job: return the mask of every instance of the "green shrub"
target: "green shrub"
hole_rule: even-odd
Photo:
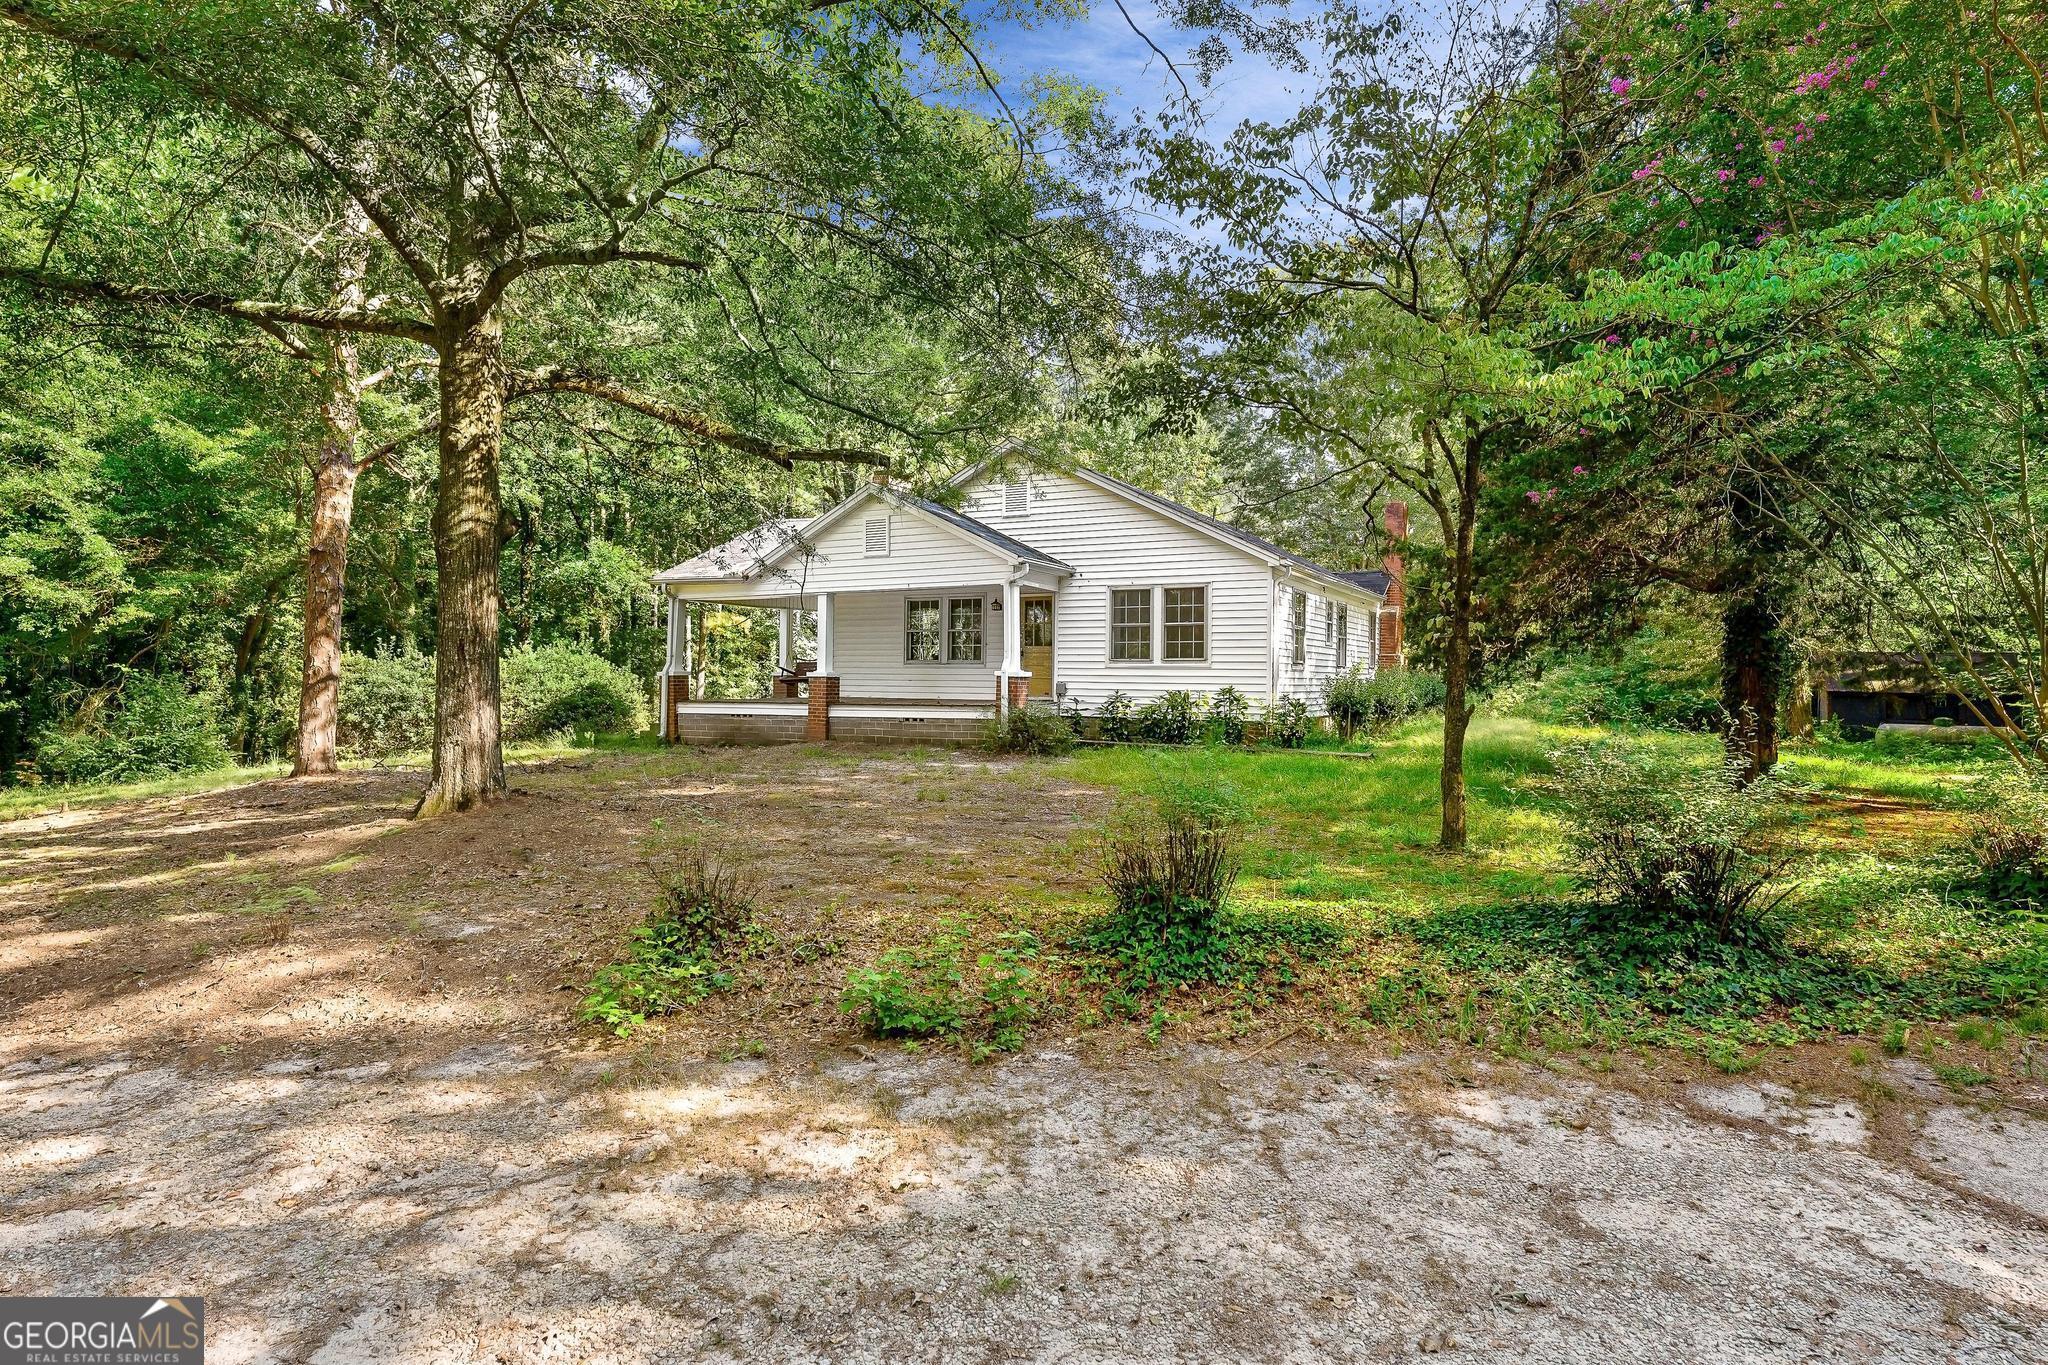
[[[1704,925],[1724,942],[1783,898],[1766,895],[1788,862],[1769,853],[1764,841],[1783,787],[1773,776],[1742,786],[1739,761],[1703,769],[1626,743],[1612,742],[1567,749],[1552,755],[1563,805],[1567,847],[1577,863],[1581,887],[1649,920]]]
[[[1284,748],[1300,748],[1306,744],[1314,720],[1305,702],[1296,697],[1283,697],[1268,706],[1266,716],[1266,738],[1269,743]]]
[[[2011,775],[1994,784],[1984,805],[1972,816],[1965,845],[1976,871],[1975,886],[1987,898],[2001,902],[2048,906],[2048,776],[2037,771]]]
[[[976,1061],[1021,1047],[1039,1013],[1042,991],[1039,969],[1044,945],[1029,929],[997,933],[991,946],[975,955],[973,982],[963,966],[974,923],[970,915],[945,922],[925,943],[886,950],[872,967],[849,972],[841,1000],[842,1011],[853,1016],[874,1036],[913,1041],[935,1039],[965,1042]]]
[[[234,761],[223,736],[215,697],[189,691],[179,679],[130,672],[107,705],[74,715],[66,724],[41,731],[37,741],[37,767],[46,780],[58,782],[123,782],[228,767]]]
[[[504,724],[503,737],[508,741],[535,739],[563,732],[596,734],[643,730],[649,722],[643,687],[631,673],[591,653],[565,646],[511,650],[501,661]]]
[[[1533,718],[1562,724],[1641,725],[1666,728],[1717,729],[1722,720],[1717,632],[1695,615],[1667,611],[1657,614],[1648,625],[1613,650],[1569,656],[1551,666],[1529,690],[1520,709]]]
[[[1235,687],[1226,685],[1211,696],[1208,709],[1208,726],[1214,738],[1224,744],[1237,745],[1245,743],[1250,713],[1249,699]]]
[[[1163,795],[1157,817],[1128,817],[1104,839],[1100,872],[1113,904],[1112,911],[1083,932],[1084,945],[1117,959],[1136,983],[1149,985],[1221,980],[1230,967],[1229,941],[1223,930],[1224,905],[1242,862],[1236,847],[1234,812],[1227,795],[1206,800],[1198,787],[1186,786]]]
[[[1136,737],[1136,712],[1134,700],[1120,690],[1115,690],[1105,699],[1097,711],[1099,738],[1109,741],[1127,741]]]
[[[631,673],[591,653],[566,646],[511,650],[501,659],[502,737],[507,742],[538,739],[565,732],[588,734],[628,732],[646,728],[649,713],[640,683]],[[345,753],[378,758],[426,749],[433,742],[435,667],[432,655],[406,652],[344,655],[338,710],[338,742]]]
[[[721,962],[744,954],[759,931],[754,925],[751,884],[740,872],[693,853],[660,880],[657,905],[632,936],[625,959],[600,970],[582,1002],[580,1016],[625,1037],[653,1017],[680,1010],[730,986],[733,972]]]
[[[1140,737],[1154,743],[1180,745],[1192,743],[1200,735],[1204,722],[1204,708],[1201,699],[1193,693],[1185,690],[1170,690],[1144,705],[1137,713],[1137,724]]]
[[[1007,714],[991,720],[985,729],[984,740],[985,746],[998,753],[1038,755],[1057,755],[1071,751],[1075,742],[1075,730],[1071,721],[1057,711],[1044,707],[1011,707]]]
[[[433,737],[435,677],[433,656],[408,650],[402,653],[382,652],[372,655],[345,653],[342,661],[337,714],[337,742],[344,754],[379,757],[426,749]]]
[[[1363,665],[1357,665],[1323,682],[1322,694],[1325,711],[1347,741],[1361,730],[1384,730],[1441,705],[1444,697],[1443,682],[1434,675],[1397,666],[1368,675]]]
[[[937,936],[917,946],[900,946],[883,952],[873,967],[850,971],[841,1001],[842,1011],[855,1016],[869,1033],[879,1037],[914,1039],[957,1036],[965,1026],[961,958],[967,931],[962,921],[945,926]]]

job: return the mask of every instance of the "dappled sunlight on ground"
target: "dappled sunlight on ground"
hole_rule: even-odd
[[[1139,1042],[1143,1025],[1086,1033],[1063,1018],[1022,1054],[982,1066],[857,1041],[837,1002],[847,971],[961,913],[1047,924],[1099,904],[1087,841],[1112,804],[1089,764],[993,762],[969,754],[793,750],[577,757],[517,771],[513,798],[467,817],[407,822],[418,773],[352,773],[322,784],[259,783],[0,824],[0,858],[30,877],[0,884],[0,1282],[17,1294],[183,1289],[208,1296],[209,1359],[221,1362],[1101,1359],[1325,1360],[1453,1351],[1483,1359],[2016,1360],[2048,1356],[2048,1124],[2033,1107],[1961,1105],[1929,1064],[1816,1049],[1797,1074],[1729,1079],[1679,1058],[1550,1058],[1547,1069],[1469,1050],[1365,1049],[1279,1031],[1241,1049]],[[621,1044],[574,1021],[580,992],[650,906],[655,876],[692,848],[745,862],[778,951],[698,1011]],[[1277,817],[1251,889],[1271,903],[1322,898],[1364,917],[1538,884],[1555,872],[1492,853],[1462,862],[1420,853],[1357,794],[1362,761],[1308,757],[1275,801],[1328,804],[1325,858]],[[1217,990],[1201,1026],[1226,1026],[1240,1002]],[[1497,816],[1517,828],[1549,818],[1532,803]]]

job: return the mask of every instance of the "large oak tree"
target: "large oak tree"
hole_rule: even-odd
[[[1014,112],[982,113],[961,86],[983,76],[956,3],[342,3],[237,0],[210,6],[0,0],[5,59],[114,144],[76,157],[78,167],[121,166],[50,206],[40,247],[0,258],[0,279],[37,296],[130,310],[198,310],[247,323],[288,351],[313,351],[309,336],[364,339],[428,370],[434,392],[437,698],[433,774],[420,811],[463,810],[503,791],[498,712],[500,453],[507,404],[545,394],[615,405],[679,435],[785,466],[801,461],[880,462],[878,448],[972,425],[927,394],[918,412],[890,411],[821,351],[804,318],[778,312],[778,271],[872,311],[876,326],[942,329],[955,356],[987,355],[996,380],[1030,378],[1016,358],[1102,301],[1070,258],[1094,242]],[[616,292],[622,275],[687,316],[721,316],[749,362],[832,418],[795,423],[719,409],[715,387],[644,363],[631,344],[577,305]],[[23,142],[8,159],[51,184],[74,171],[69,152]],[[319,269],[352,218],[364,226],[361,268]],[[959,406],[988,405],[999,382],[959,395]]]

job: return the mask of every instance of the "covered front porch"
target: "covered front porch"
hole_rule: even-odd
[[[874,482],[814,520],[773,520],[654,576],[668,603],[667,655],[662,672],[662,731],[671,740],[710,738],[800,739],[930,737],[956,741],[976,738],[984,722],[1037,695],[1052,697],[1054,603],[1071,568],[947,507]],[[775,662],[764,696],[744,698],[692,697],[690,679],[695,675],[689,608],[693,602],[776,613]],[[812,621],[810,658],[799,657],[799,618]]]
[[[735,591],[736,584],[668,590],[667,654],[662,672],[662,734],[672,742],[792,742],[837,739],[973,741],[988,722],[1037,696],[1051,697],[1050,629],[1057,585],[1023,574],[997,582],[805,593],[755,586],[755,591]],[[692,696],[692,679],[700,676],[691,605],[771,612],[775,620],[773,665],[765,692],[747,697]]]

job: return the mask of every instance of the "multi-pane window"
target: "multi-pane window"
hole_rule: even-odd
[[[1338,604],[1335,608],[1336,667],[1341,670],[1349,666],[1349,628],[1348,605]]]
[[[907,599],[905,610],[906,661],[915,662],[938,662],[941,657],[941,602],[937,599]]]
[[[1024,600],[1022,604],[1023,615],[1020,625],[1020,646],[1024,648],[1036,648],[1049,647],[1053,644],[1053,604],[1050,599],[1034,598]]]
[[[1292,665],[1299,667],[1305,664],[1308,601],[1306,592],[1296,591],[1292,593],[1291,609]]]
[[[1168,661],[1198,661],[1206,659],[1206,590],[1201,586],[1162,589],[1163,643],[1162,657]]]
[[[1335,615],[1335,605],[1332,601],[1324,600],[1324,636],[1326,645],[1333,644]]]
[[[983,657],[983,601],[978,598],[948,599],[947,658],[953,662],[980,662]]]
[[[1115,590],[1111,592],[1110,656],[1113,661],[1150,661],[1152,657],[1152,591],[1147,589]]]

